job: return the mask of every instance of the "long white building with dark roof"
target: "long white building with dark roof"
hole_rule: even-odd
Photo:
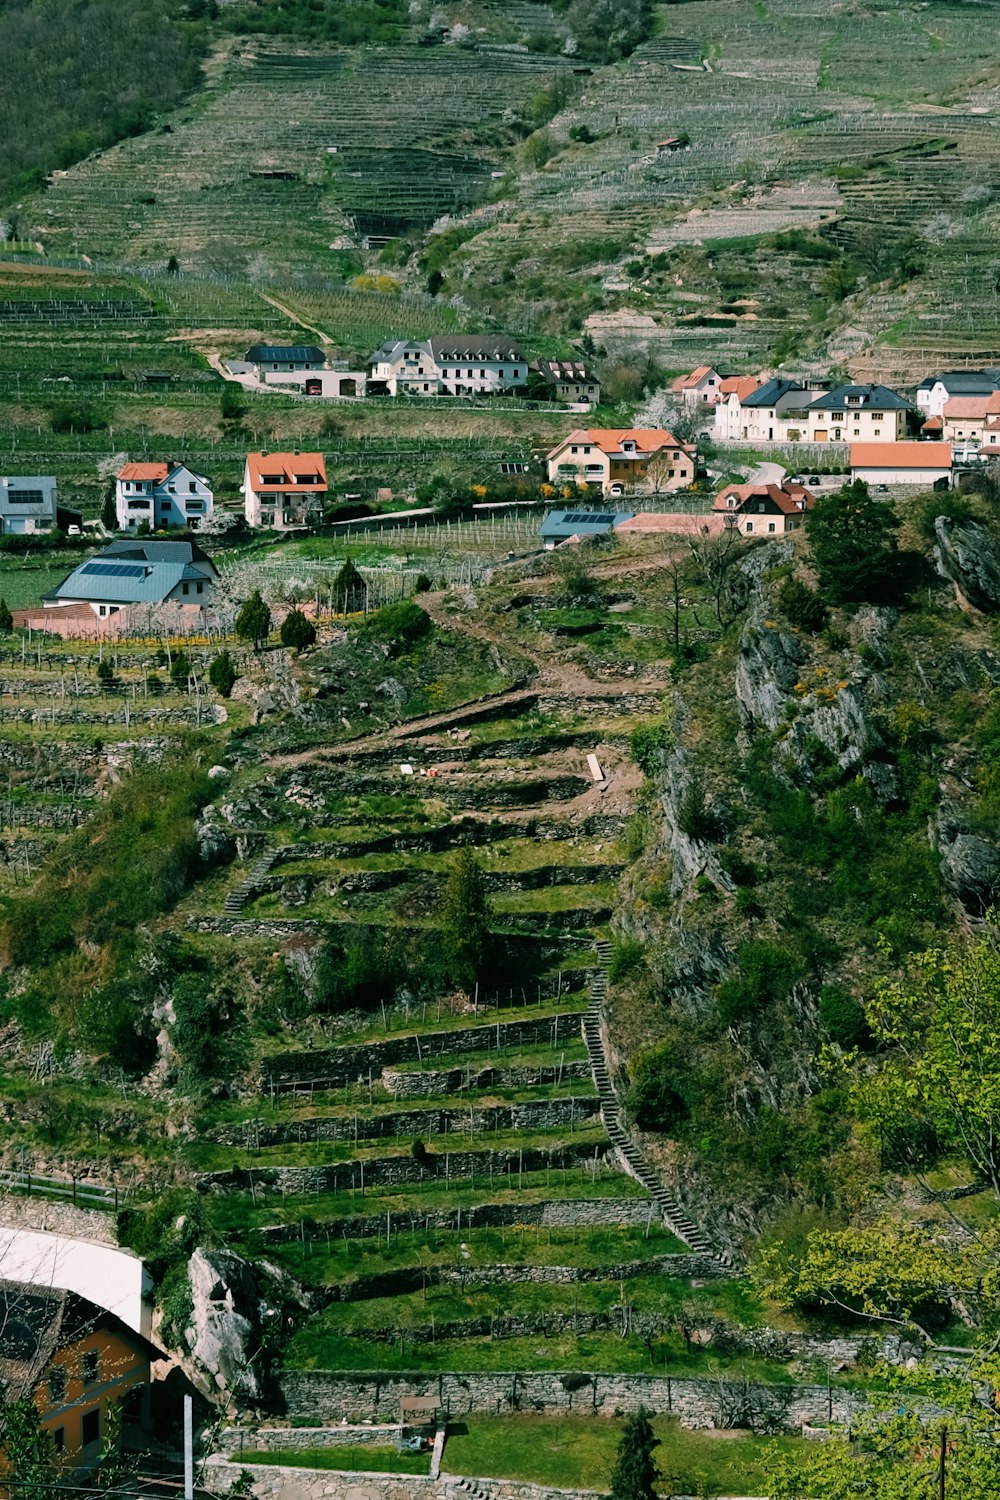
[[[489,335],[442,335],[423,341],[392,340],[384,344],[369,357],[368,395],[458,396],[491,394],[524,386],[528,376],[528,360],[520,347],[507,336]]]

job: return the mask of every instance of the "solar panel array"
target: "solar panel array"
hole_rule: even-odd
[[[616,518],[615,513],[582,512],[568,513],[563,517],[563,521],[575,524],[612,524]]]
[[[91,562],[84,565],[80,571],[86,575],[99,575],[103,577],[113,576],[117,577],[142,579],[147,576],[147,569],[142,566],[131,564],[114,564],[95,562]]]

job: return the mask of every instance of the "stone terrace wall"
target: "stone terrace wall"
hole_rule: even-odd
[[[530,1101],[518,1104],[428,1109],[391,1111],[367,1117],[343,1114],[277,1122],[257,1128],[249,1121],[211,1131],[211,1140],[232,1146],[269,1146],[303,1142],[374,1140],[386,1138],[440,1137],[452,1133],[464,1134],[470,1127],[477,1132],[540,1129],[578,1124],[597,1118],[601,1106],[596,1096],[570,1097]]]
[[[582,1387],[568,1390],[584,1377],[565,1372],[429,1374],[425,1372],[348,1373],[318,1371],[284,1371],[280,1377],[280,1390],[292,1419],[312,1418],[387,1421],[398,1415],[401,1396],[431,1396],[447,1409],[451,1420],[472,1412],[493,1413],[516,1411],[592,1412],[607,1415],[635,1412],[641,1405],[655,1413],[674,1414],[685,1428],[709,1428],[720,1424],[720,1381],[650,1375],[591,1375]],[[764,1389],[770,1406],[780,1405],[783,1427],[792,1432],[808,1421],[850,1421],[867,1405],[864,1393],[823,1386],[767,1385]]]
[[[229,1460],[214,1454],[207,1461],[203,1483],[210,1492],[225,1495],[242,1468],[247,1468],[254,1480],[254,1493],[258,1500],[313,1500],[468,1500],[476,1487],[486,1488],[492,1500],[594,1500],[600,1492],[589,1490],[568,1490],[503,1479],[486,1478],[479,1481],[464,1481],[443,1472],[437,1481],[426,1477],[358,1471],[321,1471],[275,1465],[242,1465],[237,1458]]]
[[[594,1198],[590,1199],[556,1199],[522,1203],[487,1203],[466,1208],[429,1211],[424,1213],[403,1212],[387,1215],[354,1216],[316,1223],[307,1219],[300,1224],[283,1224],[263,1228],[259,1233],[266,1244],[347,1238],[384,1236],[388,1227],[391,1234],[430,1229],[456,1230],[510,1226],[515,1224],[551,1228],[616,1225],[638,1227],[658,1222],[660,1217],[651,1199]],[[690,1274],[707,1275],[727,1274],[715,1257],[705,1256],[703,1268]]]
[[[383,1087],[396,1098],[434,1097],[471,1088],[481,1091],[492,1087],[521,1088],[550,1084],[566,1080],[591,1079],[591,1069],[589,1059],[561,1064],[505,1067],[501,1062],[464,1068],[402,1070],[390,1067],[384,1068],[380,1077]]]

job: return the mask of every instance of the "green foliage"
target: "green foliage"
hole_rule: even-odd
[[[611,1500],[656,1500],[659,1471],[652,1455],[660,1442],[655,1436],[646,1410],[641,1406],[635,1414],[627,1418],[619,1444],[616,1462],[611,1477]]]
[[[316,637],[316,628],[300,609],[292,609],[281,624],[280,633],[281,644],[298,652],[314,644]]]
[[[214,657],[209,668],[209,681],[212,687],[224,698],[229,698],[231,694],[239,675],[228,649],[224,650]]]
[[[652,18],[652,7],[647,0],[570,0],[565,9],[570,31],[577,43],[577,57],[598,62],[610,62],[629,55],[648,34]]]
[[[871,1035],[863,1008],[853,997],[836,985],[829,984],[823,986],[820,993],[819,1008],[820,1021],[830,1040],[847,1049],[865,1047],[871,1043]]]
[[[609,980],[613,983],[619,983],[631,977],[643,968],[645,960],[645,951],[642,943],[635,937],[622,936],[616,939],[613,945],[608,974]]]
[[[751,1020],[765,1008],[785,999],[792,986],[801,975],[801,964],[794,954],[773,942],[754,939],[741,944],[737,953],[737,971],[716,988],[716,1001],[719,1018],[726,1025],[736,1025]]]
[[[807,531],[809,547],[818,577],[821,595],[834,604],[883,601],[897,592],[900,579],[896,534],[899,522],[891,506],[873,498],[864,482],[856,481],[816,500]]]
[[[637,726],[630,734],[630,751],[632,758],[647,776],[651,777],[657,774],[662,768],[665,756],[674,741],[668,722],[664,718],[649,724]]]
[[[335,578],[332,591],[335,609],[347,614],[360,612],[364,609],[367,598],[367,587],[363,577],[353,562],[349,559],[343,563]]]
[[[812,634],[816,634],[823,629],[827,618],[827,609],[817,593],[796,577],[792,576],[784,580],[778,596],[779,607],[790,623]]]
[[[147,969],[137,968],[113,978],[107,983],[86,993],[76,1008],[73,1035],[84,1050],[131,1075],[146,1073],[156,1058],[156,1027],[153,1020],[153,1009],[157,996],[155,982]]]
[[[682,833],[695,841],[710,842],[720,837],[722,830],[718,815],[708,801],[705,787],[698,775],[692,775],[677,807],[677,824]]]
[[[359,927],[341,944],[328,942],[318,968],[316,983],[317,1008],[324,1012],[335,1013],[350,1009],[370,1009],[390,999],[406,978],[410,966],[398,936],[388,929]]]
[[[180,755],[157,767],[135,770],[113,790],[84,826],[70,833],[61,846],[59,859],[47,865],[32,890],[13,899],[0,933],[4,955],[10,963],[40,965],[80,944],[132,944],[137,926],[172,908],[199,867],[193,817],[210,800],[211,784],[194,760]]]
[[[173,654],[170,667],[170,678],[174,687],[181,690],[185,690],[192,672],[191,660],[183,650],[180,649]]]
[[[224,422],[232,422],[239,421],[245,413],[246,409],[245,398],[242,386],[235,382],[228,381],[224,383],[220,399],[220,416]]]
[[[118,523],[114,483],[110,483],[107,488],[103,499],[101,511],[101,521],[107,531],[113,533],[118,530]]]
[[[197,1094],[212,1085],[230,1081],[242,1062],[245,1037],[244,1019],[236,998],[226,984],[214,985],[205,974],[192,970],[180,974],[173,985],[171,996],[174,1020],[171,1030],[171,1039],[179,1059],[179,1082],[187,1092]]]
[[[108,423],[95,406],[81,401],[62,401],[52,406],[49,413],[51,430],[55,433],[70,433],[85,434],[105,428]]]
[[[525,161],[531,166],[537,169],[541,168],[550,160],[557,150],[557,144],[551,133],[546,128],[541,128],[532,133],[525,141],[522,148]]]
[[[399,40],[403,33],[407,15],[405,0],[337,0],[337,4],[319,4],[314,0],[253,0],[248,9],[240,9],[232,14],[222,14],[222,23],[229,29],[242,34],[248,31],[291,36],[346,46],[389,43]]]
[[[4,1399],[0,1403],[0,1421],[2,1425],[5,1477],[13,1481],[14,1493],[21,1495],[45,1494],[56,1485],[56,1455],[51,1434],[40,1426],[41,1414],[33,1396],[29,1394],[11,1402]]]
[[[916,511],[916,522],[921,535],[929,542],[936,541],[935,522],[938,517],[945,517],[953,523],[960,524],[977,520],[975,512],[967,497],[955,489],[929,495],[919,506]]]
[[[242,606],[235,619],[235,632],[240,639],[252,642],[254,649],[258,650],[271,631],[271,615],[270,610],[260,593],[259,589],[255,589],[250,597]]]
[[[113,681],[114,677],[114,669],[112,661],[107,658],[101,657],[98,661],[96,667],[96,675],[98,680],[102,685],[106,685]]]
[[[9,634],[13,629],[13,617],[5,599],[0,598],[0,633],[5,634]]]
[[[117,1230],[118,1242],[146,1261],[155,1280],[162,1281],[168,1268],[187,1258],[197,1246],[205,1242],[208,1231],[205,1198],[192,1189],[168,1186],[146,1201],[131,1205],[117,1214]],[[172,1280],[171,1288],[176,1288],[176,1280]]]
[[[669,1042],[640,1053],[635,1066],[632,1086],[628,1098],[629,1108],[641,1129],[672,1133],[688,1119],[691,1111],[693,1078],[687,1059]]]
[[[432,629],[432,621],[426,612],[409,599],[384,606],[367,617],[359,629],[364,638],[384,643],[390,648],[389,655],[395,655],[401,653],[429,634]]]
[[[439,916],[445,974],[451,982],[469,991],[484,976],[493,948],[490,930],[493,914],[486,890],[483,868],[474,851],[468,847],[460,849],[454,859],[443,893]]]

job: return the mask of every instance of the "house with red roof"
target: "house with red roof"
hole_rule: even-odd
[[[127,462],[116,474],[115,504],[118,529],[130,530],[146,522],[153,531],[173,526],[196,529],[212,514],[214,503],[213,491],[207,479],[195,473],[178,461],[163,462]]]
[[[850,445],[851,478],[879,486],[908,485],[939,489],[949,488],[952,482],[953,464],[952,446],[949,442],[924,440],[896,442],[855,442]]]
[[[688,374],[679,376],[672,382],[671,389],[688,407],[696,409],[702,406],[715,404],[723,378],[719,372],[709,366],[699,366]]]
[[[573,431],[547,454],[548,479],[552,484],[599,488],[604,495],[620,495],[631,489],[641,488],[657,492],[687,488],[695,478],[696,450],[692,444],[683,443],[666,429],[580,429]]]
[[[759,389],[762,383],[758,376],[728,376],[721,381],[714,411],[714,425],[713,436],[720,440],[738,441],[743,434],[743,403]]]
[[[940,435],[944,440],[967,447],[977,447],[983,445],[985,429],[991,422],[996,423],[1000,416],[1000,390],[984,395],[960,396],[949,399],[944,405]],[[923,430],[926,434],[933,419],[929,419]]]
[[[728,525],[746,535],[771,537],[784,535],[801,528],[815,502],[812,493],[799,484],[786,482],[782,485],[758,483],[736,484],[727,486],[717,494],[713,503],[713,513],[722,515]]]
[[[254,452],[247,455],[243,488],[246,520],[251,527],[281,530],[310,526],[321,522],[324,502],[328,488],[324,456],[317,452],[284,452],[270,453]]]

